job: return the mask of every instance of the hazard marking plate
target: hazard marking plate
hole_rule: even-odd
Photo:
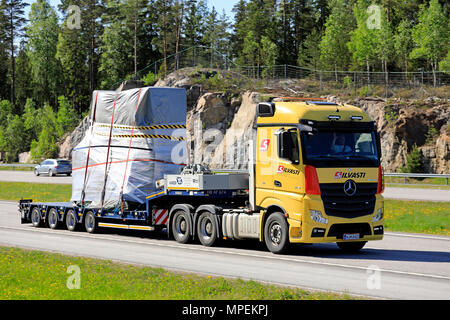
[[[344,234],[343,236],[343,240],[359,240],[360,238],[360,234],[358,233],[354,234]]]

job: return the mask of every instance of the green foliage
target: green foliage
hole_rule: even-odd
[[[24,138],[22,133],[24,129],[23,123],[18,115],[8,115],[7,119],[6,124],[3,128],[0,128],[2,133],[0,135],[0,149],[6,153],[5,158],[6,162],[10,162],[9,163],[17,161],[19,153],[24,152]]]
[[[153,86],[158,80],[158,76],[153,73],[150,70],[144,77],[140,79],[140,80],[144,82],[145,86]]]
[[[439,69],[441,71],[447,71],[445,72],[450,73],[450,51],[448,51],[447,56],[440,62]]]
[[[424,171],[423,165],[422,162],[422,154],[420,150],[417,146],[418,145],[414,145],[410,153],[408,154],[406,167],[401,168],[402,173],[423,173]]]
[[[58,99],[59,105],[56,119],[57,125],[58,136],[61,137],[67,132],[73,131],[78,125],[80,120],[78,116],[75,111],[66,97],[60,96]]]
[[[369,16],[367,13],[368,3],[363,0],[358,0],[354,7],[354,13],[357,24],[357,28],[351,32],[351,36],[350,40],[347,44],[349,50],[352,54],[353,61],[360,66],[366,66],[368,72],[371,64],[376,60],[376,40],[377,38],[375,29],[368,29],[367,23]]]
[[[444,13],[441,5],[438,0],[430,0],[429,7],[425,4],[421,6],[417,21],[419,21],[412,31],[412,36],[416,47],[412,51],[410,55],[411,59],[419,59],[424,58],[428,60],[434,70],[438,70],[439,61],[445,57],[448,51],[449,31],[449,24],[447,16]]]
[[[439,131],[433,126],[430,126],[426,135],[426,144],[430,144],[435,142],[435,141],[439,135]]]
[[[54,103],[61,86],[61,66],[59,62],[56,58],[59,29],[58,18],[56,13],[49,4],[47,0],[37,0],[31,7],[30,16],[30,23],[26,31],[28,39],[27,50],[28,57],[30,62],[33,87],[35,91],[34,95],[40,103],[49,102]]]
[[[350,6],[346,0],[334,0],[329,2],[329,5],[331,12],[325,24],[325,31],[319,43],[321,61],[324,67],[330,70],[339,68],[343,70],[348,67],[349,59],[349,50],[346,44],[350,41],[350,35],[355,23],[355,19]]]

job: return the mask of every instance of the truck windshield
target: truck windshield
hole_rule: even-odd
[[[319,167],[342,166],[379,166],[379,157],[375,132],[324,131],[320,131],[312,135],[302,131],[302,148],[304,156],[304,163],[314,165]]]

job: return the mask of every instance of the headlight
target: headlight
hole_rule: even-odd
[[[314,210],[310,210],[310,215],[312,220],[318,223],[324,224],[328,224],[328,219],[324,218],[322,215],[321,211]]]
[[[384,210],[383,208],[379,208],[377,212],[377,213],[373,219],[373,221],[374,223],[379,221],[383,219],[384,215]]]

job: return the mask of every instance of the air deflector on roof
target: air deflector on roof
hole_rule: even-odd
[[[339,105],[333,102],[319,101],[308,101],[305,103],[309,104],[318,105],[325,105],[336,106]]]

